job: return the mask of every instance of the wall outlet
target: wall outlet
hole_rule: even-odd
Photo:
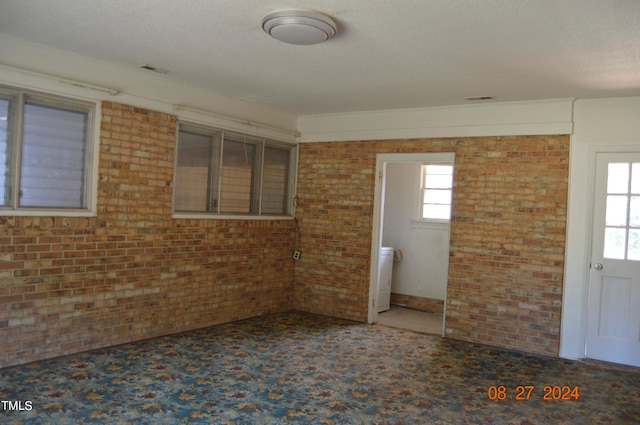
[[[293,258],[294,260],[298,260],[300,258],[301,254],[302,253],[298,250],[295,250],[293,254]]]

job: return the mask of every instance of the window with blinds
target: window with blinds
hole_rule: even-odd
[[[179,128],[174,189],[174,212],[179,214],[200,213],[225,216],[264,216],[269,215],[284,216],[292,214],[291,196],[292,176],[291,168],[294,164],[295,146],[274,141],[220,130],[182,124]]]
[[[287,194],[289,190],[289,180],[290,154],[288,150],[277,148],[266,147],[264,155],[262,190],[262,211],[266,214],[278,214],[286,210],[288,199]]]
[[[10,185],[11,181],[10,174],[9,127],[8,128],[10,105],[10,100],[7,98],[0,98],[0,206],[6,207],[6,206],[10,205]]]
[[[91,150],[90,129],[94,106],[65,99],[56,98],[18,90],[1,89],[0,94],[0,197],[2,209],[14,211],[19,210],[88,210],[89,201],[91,196],[88,186],[91,166],[90,157]]]
[[[246,140],[238,141],[238,137],[227,136],[224,140],[221,171],[220,196],[220,204],[219,213],[258,214],[259,198],[257,194],[259,190],[256,186],[258,182],[259,170],[259,164],[256,160],[258,156],[259,144]]]

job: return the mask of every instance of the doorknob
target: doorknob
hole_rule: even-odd
[[[603,269],[603,265],[600,263],[596,263],[595,262],[594,267],[597,270],[601,270]]]

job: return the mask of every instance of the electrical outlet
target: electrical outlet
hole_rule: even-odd
[[[301,254],[302,253],[298,250],[295,250],[293,254],[293,258],[294,260],[298,260],[300,258]]]

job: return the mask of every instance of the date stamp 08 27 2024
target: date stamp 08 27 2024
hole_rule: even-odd
[[[514,400],[521,401],[525,401],[533,399],[562,401],[569,400],[578,400],[580,396],[578,386],[568,386],[546,385],[542,387],[542,393],[536,392],[536,386],[532,385],[519,385],[514,388],[510,388],[502,385],[493,385],[488,388],[487,395],[490,400],[495,401]]]

